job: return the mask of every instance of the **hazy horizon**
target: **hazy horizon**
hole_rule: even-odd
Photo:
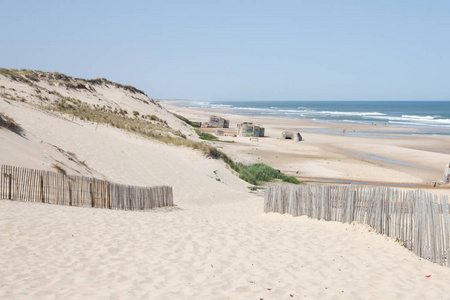
[[[450,100],[435,100],[431,99],[423,100],[393,100],[389,99],[381,100],[340,100],[336,99],[326,100],[286,100],[282,99],[270,100],[232,100],[234,99],[228,100],[208,100],[186,99],[174,99],[160,98],[156,98],[156,100],[175,101],[186,101],[209,102],[236,102],[240,101],[247,102],[277,102],[275,101],[284,102],[356,102],[360,101],[367,102],[449,102]]]

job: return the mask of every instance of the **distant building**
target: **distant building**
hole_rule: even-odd
[[[265,129],[259,125],[256,125],[250,122],[243,122],[245,123],[238,124],[237,127],[237,134],[241,136],[243,136],[264,137]]]
[[[282,135],[282,138],[287,139],[293,139],[294,137],[294,136],[293,132],[289,131],[283,131],[281,135]]]
[[[227,120],[223,118],[216,116],[210,116],[209,123],[211,127],[225,128],[229,128],[229,124],[230,124],[229,120]]]
[[[230,122],[230,121],[220,117],[212,115],[213,116],[210,116],[209,122],[206,122],[201,125],[201,127],[206,128],[229,128]]]

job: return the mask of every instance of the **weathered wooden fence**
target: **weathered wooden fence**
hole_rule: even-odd
[[[449,201],[447,196],[437,196],[420,190],[409,191],[383,187],[353,186],[314,186],[310,185],[298,186],[279,185],[266,188],[264,207],[265,212],[271,212],[288,213],[294,216],[306,215],[312,218],[348,223],[355,222],[371,226],[379,233],[398,239],[410,250],[419,256],[441,265],[450,266],[450,224]]]
[[[173,205],[173,196],[172,187],[166,186],[142,187],[123,185],[88,177],[67,175],[60,173],[2,165],[0,179],[0,199],[7,199],[20,201],[35,202],[75,206],[131,210],[144,210],[159,207]]]

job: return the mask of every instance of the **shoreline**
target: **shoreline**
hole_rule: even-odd
[[[280,101],[280,106],[274,101],[244,101],[240,102],[236,101],[213,103],[199,101],[181,100],[164,100],[158,100],[168,102],[172,105],[207,111],[216,111],[223,113],[234,115],[265,117],[272,118],[310,120],[311,122],[326,125],[336,125],[342,127],[351,127],[368,126],[370,132],[375,131],[385,132],[384,128],[389,127],[396,128],[400,134],[412,134],[446,136],[450,136],[450,131],[447,125],[444,125],[446,118],[441,116],[438,112],[429,111],[429,115],[422,115],[418,112],[398,112],[402,107],[396,107],[393,111],[389,110],[385,110],[381,107],[371,107],[375,103],[392,103],[391,101],[367,101],[368,106],[367,110],[362,111],[362,106],[352,107],[347,107],[348,111],[345,108],[348,104],[353,102],[357,103],[359,101]],[[414,107],[414,103],[420,103],[424,101],[394,101],[393,103],[411,103]],[[345,103],[344,109],[332,105],[335,103]],[[448,101],[433,101],[440,104]],[[443,112],[445,117],[448,112]],[[327,103],[325,107],[321,104]],[[379,130],[372,130],[376,128]]]
[[[236,131],[236,124],[246,121],[262,125],[266,130],[266,136],[250,142],[249,138],[239,136],[235,137],[221,136],[221,140],[232,141],[236,143],[215,143],[235,160],[246,164],[260,162],[265,163],[291,176],[310,181],[320,181],[316,178],[337,182],[350,181],[403,186],[409,185],[424,188],[432,188],[433,182],[442,180],[445,165],[450,161],[450,154],[446,145],[450,145],[450,136],[442,135],[408,134],[418,129],[395,126],[376,126],[357,124],[337,124],[317,122],[311,120],[261,116],[254,116],[231,114],[228,108],[205,108],[180,106],[180,101],[164,100],[159,103],[168,110],[181,115],[192,121],[206,122],[212,113],[230,120],[230,127],[227,132]],[[304,140],[300,142],[281,139],[281,131],[300,132]],[[205,132],[214,133],[216,128],[204,128]]]

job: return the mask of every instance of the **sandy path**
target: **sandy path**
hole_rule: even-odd
[[[395,242],[368,231],[364,227],[276,214],[263,214],[262,209],[262,198],[250,195],[249,199],[207,206],[188,206],[144,212],[113,211],[5,201],[0,201],[1,276],[0,299],[241,299],[381,299],[448,299],[450,269],[422,260]]]

